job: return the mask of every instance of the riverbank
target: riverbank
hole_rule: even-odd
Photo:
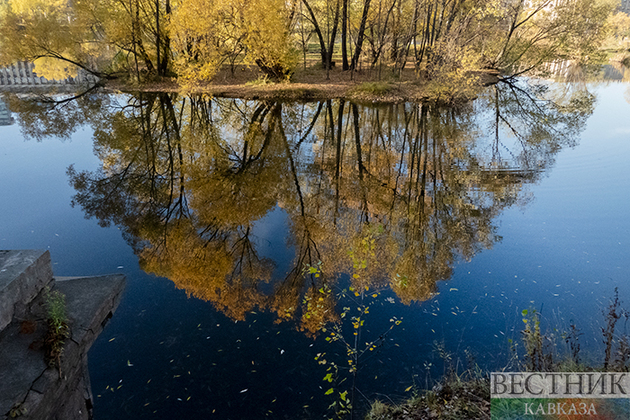
[[[481,71],[470,75],[468,79],[471,83],[465,88],[458,84],[451,86],[438,85],[434,82],[418,79],[413,69],[407,69],[399,76],[393,76],[389,69],[360,70],[353,73],[335,68],[328,71],[315,66],[297,70],[289,82],[270,82],[256,67],[246,66],[237,66],[234,70],[224,69],[209,83],[201,83],[185,85],[172,78],[163,78],[137,83],[122,79],[106,80],[105,88],[112,91],[129,92],[184,92],[188,94],[207,94],[217,97],[237,98],[255,100],[276,100],[281,101],[343,99],[359,102],[386,103],[415,102],[434,102],[451,105],[468,101],[476,97],[479,88],[498,81],[498,73],[491,71]]]
[[[491,419],[490,388],[489,375],[483,375],[478,371],[469,370],[460,376],[455,375],[445,376],[429,391],[422,392],[400,404],[389,404],[378,401],[373,403],[369,412],[364,420],[407,420],[458,419]]]
[[[540,326],[541,314],[534,309],[521,311],[524,328],[520,331],[524,353],[520,359],[517,349],[518,343],[512,343],[514,351],[512,360],[501,371],[509,372],[628,372],[630,368],[630,337],[626,332],[620,333],[617,324],[627,310],[621,306],[618,288],[616,288],[607,308],[603,311],[605,328],[601,326],[603,351],[583,357],[580,353],[581,346],[580,337],[584,335],[579,326],[572,324],[565,331],[560,325],[542,334]],[[375,401],[364,420],[376,420],[483,419],[491,419],[490,372],[482,370],[476,365],[457,375],[455,363],[449,354],[444,360],[447,364],[446,368],[448,372],[429,390],[422,391],[399,404]]]

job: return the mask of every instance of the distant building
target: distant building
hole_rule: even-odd
[[[30,62],[21,61],[4,68],[0,68],[0,91],[24,88],[31,88],[45,86],[52,87],[69,87],[77,85],[92,85],[99,80],[95,76],[85,71],[80,69],[76,77],[71,77],[61,80],[49,80],[43,77],[38,76],[35,72],[35,65]]]

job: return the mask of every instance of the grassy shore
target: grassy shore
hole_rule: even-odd
[[[314,64],[310,67],[297,69],[289,81],[275,83],[270,81],[254,66],[239,65],[233,69],[223,68],[210,83],[200,83],[188,86],[179,83],[176,79],[164,78],[136,83],[123,79],[108,80],[105,85],[108,90],[127,92],[179,92],[197,94],[208,94],[218,97],[270,100],[322,100],[342,98],[359,102],[390,103],[409,102],[438,102],[444,104],[452,104],[465,102],[475,97],[480,87],[497,81],[497,74],[490,72],[479,72],[470,76],[475,82],[472,89],[456,90],[450,93],[434,83],[417,77],[413,69],[406,69],[399,75],[394,76],[389,68],[362,70],[353,72],[345,71],[335,67],[327,72],[318,65]]]
[[[429,391],[425,391],[398,405],[385,403],[378,401],[373,403],[370,411],[364,420],[422,420],[445,419],[453,420],[474,419],[490,419],[490,383],[488,375],[483,375],[479,372],[468,371],[462,376],[451,375],[443,378]]]
[[[604,326],[600,328],[602,334],[603,354],[596,354],[594,358],[584,359],[580,353],[583,333],[577,325],[572,324],[567,328],[552,328],[545,333],[541,332],[541,315],[535,309],[523,310],[522,314],[525,327],[521,332],[522,344],[523,348],[519,353],[516,342],[511,345],[513,356],[507,366],[499,370],[529,372],[630,372],[630,335],[624,329],[621,333],[616,323],[623,318],[628,319],[628,311],[622,307],[617,287],[607,308],[603,309]],[[457,374],[451,355],[444,360],[448,362],[447,373],[429,390],[421,391],[412,398],[398,404],[375,401],[364,420],[417,420],[440,419],[458,420],[471,419],[491,419],[490,372],[484,372],[476,365],[466,370],[461,374]]]

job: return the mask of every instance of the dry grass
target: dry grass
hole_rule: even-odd
[[[365,420],[413,420],[446,419],[454,420],[467,419],[490,419],[490,384],[488,378],[475,375],[465,376],[453,377],[440,381],[433,389],[411,399],[400,405],[391,405],[378,402],[373,403],[370,411]]]

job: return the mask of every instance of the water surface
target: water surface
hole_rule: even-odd
[[[471,358],[488,370],[506,367],[512,357],[509,340],[520,341],[521,310],[534,307],[542,316],[544,328],[556,328],[558,336],[574,322],[580,329],[584,357],[601,350],[602,313],[617,286],[622,301],[628,302],[629,255],[630,125],[626,83],[585,86],[518,82],[491,87],[473,103],[455,110],[415,104],[369,106],[335,100],[321,103],[276,103],[161,94],[107,95],[93,92],[76,100],[52,103],[5,95],[17,124],[0,127],[0,215],[0,248],[49,248],[57,275],[83,275],[124,272],[129,284],[119,309],[89,354],[96,418],[318,418],[355,383],[355,406],[363,410],[368,400],[409,397],[411,387],[426,388],[453,362],[463,369]]]

